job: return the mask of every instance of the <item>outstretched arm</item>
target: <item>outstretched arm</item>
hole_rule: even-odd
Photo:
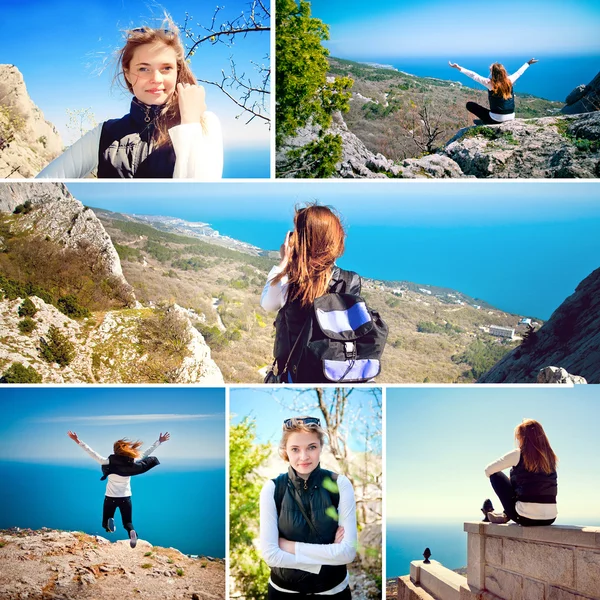
[[[538,62],[537,60],[532,58],[521,66],[519,70],[509,76],[509,80],[514,84],[519,77],[527,70],[530,65],[535,63]]]
[[[146,458],[152,454],[158,447],[161,444],[169,440],[171,435],[167,431],[164,435],[161,432],[157,441],[153,444],[142,454],[141,459]]]
[[[490,79],[485,77],[480,76],[480,75],[473,71],[471,71],[460,66],[456,63],[449,62],[449,66],[458,70],[470,78],[479,83],[488,89],[490,89]]]
[[[101,464],[109,464],[108,458],[104,457],[100,455],[80,440],[75,432],[68,431],[67,435],[74,441],[88,454],[96,461]]]

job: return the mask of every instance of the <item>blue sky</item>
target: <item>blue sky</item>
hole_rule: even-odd
[[[534,418],[542,424],[559,461],[558,524],[580,525],[600,523],[600,481],[597,476],[600,439],[597,434],[597,426],[600,421],[600,386],[581,385],[574,388],[555,386],[518,388],[506,386],[469,388],[419,389],[395,388],[386,391],[387,505],[387,521],[478,520],[481,516],[479,510],[485,498],[490,498],[496,507],[501,507],[483,471],[486,465],[515,447],[514,428],[525,418]]]
[[[367,277],[445,286],[485,300],[506,311],[546,319],[588,274],[600,266],[600,188],[595,183],[535,182],[416,182],[400,186],[395,183],[317,182],[281,182],[268,183],[190,184],[111,184],[77,183],[68,185],[70,191],[86,205],[131,213],[175,216],[191,221],[206,221],[222,233],[266,249],[277,250],[292,224],[295,204],[316,200],[336,207],[343,217],[348,233],[346,252],[338,263]]]
[[[3,63],[15,64],[23,74],[29,94],[48,120],[58,127],[65,145],[73,142],[75,137],[66,129],[67,118],[66,109],[91,108],[98,122],[122,116],[128,111],[132,96],[113,82],[115,51],[121,48],[124,30],[144,25],[160,27],[164,11],[168,12],[177,24],[182,24],[188,9],[193,17],[192,23],[210,24],[217,2],[188,3],[181,0],[130,0],[117,2],[61,0],[52,2],[11,0],[2,4],[4,28],[0,41],[0,56]],[[221,81],[221,70],[229,71],[229,56],[234,56],[239,73],[253,74],[250,58],[259,64],[268,63],[270,37],[268,32],[238,37],[232,49],[220,44],[202,46],[191,61],[192,70],[200,78]],[[269,131],[262,121],[244,125],[246,119],[235,119],[239,111],[215,86],[207,86],[207,107],[219,116],[222,124],[226,149],[269,147]],[[247,6],[246,0],[237,0],[224,6],[217,19],[217,24],[239,15]],[[195,26],[196,33],[201,27]]]
[[[537,55],[600,54],[600,4],[594,0],[579,0],[567,3],[560,0],[535,0],[525,3],[515,0],[504,0],[498,7],[487,6],[476,0],[425,0],[417,2],[405,0],[385,0],[367,5],[356,0],[311,0],[312,13],[330,26],[330,41],[327,45],[334,56],[345,58],[360,57],[364,60],[385,56],[470,56],[502,54],[506,56],[523,55],[524,60]]]
[[[278,388],[232,388],[230,392],[230,406],[231,422],[237,425],[246,415],[255,418],[257,439],[257,443],[268,443],[278,445],[281,435],[283,420],[293,415],[308,414],[304,412],[292,412],[287,407],[291,406],[296,398],[302,401],[313,402],[316,397],[314,391],[309,388],[304,389],[276,387]],[[359,415],[372,421],[375,400],[371,389],[355,388],[348,398],[347,418],[349,422]],[[351,449],[358,452],[364,450],[364,439],[357,429],[349,429],[349,444]],[[321,417],[320,411],[316,409],[308,412],[312,416]],[[333,388],[325,388],[325,394],[333,394]],[[375,388],[377,392],[381,398],[381,389]]]
[[[68,430],[76,431],[78,437],[103,456],[111,454],[114,441],[123,437],[142,440],[145,448],[158,439],[160,433],[170,432],[172,438],[156,451],[165,471],[171,469],[194,471],[209,467],[225,466],[225,393],[223,389],[197,389],[168,387],[154,388],[136,388],[132,387],[106,388],[89,387],[83,388],[4,388],[0,402],[0,460],[40,463],[60,463],[98,468],[97,464],[66,435]]]

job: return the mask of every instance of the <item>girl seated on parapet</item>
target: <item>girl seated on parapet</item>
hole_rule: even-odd
[[[529,66],[539,61],[533,58],[528,61],[517,71],[509,76],[503,65],[499,63],[495,63],[490,66],[490,77],[483,77],[474,72],[463,68],[456,63],[449,62],[450,67],[457,69],[461,72],[488,89],[489,109],[469,100],[466,105],[467,110],[475,115],[485,124],[497,124],[515,119],[515,102],[513,85]]]
[[[552,449],[541,424],[533,419],[525,419],[515,428],[515,437],[518,447],[488,465],[485,472],[504,509],[504,513],[495,513],[490,499],[485,501],[482,510],[485,516],[484,521],[495,523],[505,523],[511,520],[523,526],[538,526],[551,525],[557,517],[557,480],[556,465],[558,460]],[[510,479],[502,471],[511,466]]]

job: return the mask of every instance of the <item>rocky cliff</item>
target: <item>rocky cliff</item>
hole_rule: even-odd
[[[225,565],[223,560],[205,557],[191,558],[172,548],[157,547],[144,540],[139,540],[136,549],[129,548],[129,542],[124,540],[113,543],[100,536],[92,536],[79,532],[70,532],[45,529],[36,531],[13,529],[0,531],[0,583],[1,597],[6,600],[37,599],[57,599],[122,600],[134,598],[149,598],[199,600],[215,600],[225,598]]]
[[[567,97],[565,101],[566,106],[561,109],[562,114],[576,114],[600,110],[600,73],[598,73],[590,83],[586,85],[581,85],[575,88]]]
[[[0,70],[0,178],[26,178],[34,176],[64,149],[60,134],[51,123],[45,120],[42,112],[33,102],[28,94],[22,74],[14,65],[2,64]]]
[[[537,381],[538,372],[548,366],[562,367],[572,374],[584,377],[588,383],[600,383],[600,268],[593,272],[577,286],[574,294],[567,298],[542,327],[523,342],[520,346],[509,353],[479,379],[479,383],[533,383]]]
[[[336,165],[336,176],[343,178],[460,178],[465,177],[490,178],[600,178],[600,112],[579,115],[530,119],[516,119],[500,125],[463,128],[438,152],[418,158],[411,158],[395,163],[381,154],[374,154],[349,130],[340,114],[335,115],[332,125],[326,132],[341,136],[343,144],[341,161]],[[299,131],[298,136],[279,149],[276,159],[279,165],[284,164],[286,151],[317,139],[317,128],[308,127]]]

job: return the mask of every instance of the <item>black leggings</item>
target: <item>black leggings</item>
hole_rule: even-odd
[[[115,497],[105,496],[104,500],[102,522],[102,527],[107,531],[108,519],[114,517],[117,508],[119,508],[121,515],[123,526],[127,531],[128,533],[134,529],[132,522],[132,506],[131,497]]]
[[[513,521],[523,526],[545,526],[553,524],[556,518],[546,520],[535,520],[524,517],[518,514],[516,510],[516,504],[517,500],[509,478],[501,472],[490,475],[490,482],[494,490],[503,506],[505,514]]]
[[[490,110],[474,102],[469,101],[466,105],[467,110],[473,114],[481,120],[485,124],[498,124],[501,122],[493,120],[490,116]]]
[[[318,597],[313,594],[299,593],[294,593],[282,592],[276,589],[269,582],[268,589],[267,600],[302,600],[307,599],[314,600]],[[333,595],[320,595],[319,598],[326,600],[351,600],[351,595],[350,588],[348,585],[345,589],[338,593]]]

